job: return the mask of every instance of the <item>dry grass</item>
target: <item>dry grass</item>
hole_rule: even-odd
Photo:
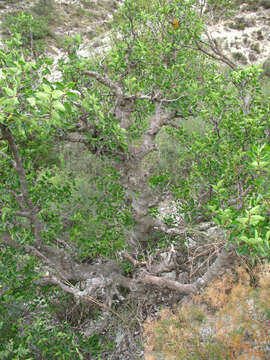
[[[260,359],[265,360],[270,359],[270,266],[260,266],[251,275],[244,266],[237,266],[236,268],[227,272],[222,278],[218,278],[208,286],[206,290],[183,304],[175,311],[167,309],[161,311],[158,320],[154,321],[149,320],[145,322],[144,330],[145,342],[145,360],[156,360],[160,359],[167,360],[236,360]],[[255,288],[250,285],[254,278],[254,273],[257,279],[258,286]]]

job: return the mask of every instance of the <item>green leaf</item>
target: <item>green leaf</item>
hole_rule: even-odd
[[[63,103],[65,104],[63,104],[65,108],[65,109],[67,112],[71,112],[72,111],[72,107],[71,107],[70,103],[66,102]]]
[[[46,93],[51,94],[52,90],[50,86],[46,84],[43,84],[43,88]]]
[[[19,104],[18,103],[18,101],[17,97],[14,97],[10,98],[2,98],[0,101],[0,105],[4,105],[5,107],[5,111],[7,112],[11,112],[9,113],[13,112],[15,105]]]
[[[6,217],[10,210],[10,208],[4,207],[1,209],[2,214],[1,217],[2,221],[5,221]]]
[[[263,168],[269,165],[269,161],[261,161],[260,164],[260,168]]]
[[[28,98],[27,100],[30,104],[31,106],[35,106],[36,104],[36,99],[33,97]]]
[[[61,102],[57,101],[53,103],[54,108],[58,110],[58,111],[65,112],[65,108],[63,104]]]
[[[53,122],[55,125],[59,125],[60,127],[61,123],[61,118],[58,112],[56,111],[52,111],[52,118]]]
[[[260,209],[260,205],[258,205],[249,210],[249,213],[252,214],[257,214]]]
[[[8,96],[12,96],[12,97],[16,95],[16,90],[14,94],[14,90],[13,90],[9,88],[5,87],[3,89],[6,93]]]
[[[250,218],[250,224],[254,226],[255,224],[256,226],[259,222],[264,220],[265,218],[263,216],[257,215],[252,215]]]
[[[245,217],[246,218],[239,218],[236,220],[242,224],[244,224],[244,225],[248,223],[249,219]]]
[[[221,188],[222,184],[223,186],[224,180],[220,180],[217,184],[216,186],[217,188]]]
[[[36,95],[37,98],[41,100],[46,102],[47,104],[50,100],[50,95],[44,92],[37,92]]]
[[[64,95],[64,92],[60,90],[54,90],[52,93],[52,97],[54,100],[58,100],[60,98]]]
[[[244,236],[240,236],[239,239],[239,240],[244,242],[247,243],[249,242],[249,238],[248,237],[243,235]]]

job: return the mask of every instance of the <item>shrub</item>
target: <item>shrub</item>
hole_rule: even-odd
[[[268,60],[267,58],[263,64],[264,73],[265,75],[270,77],[270,58],[268,58]]]
[[[40,53],[43,48],[43,45],[41,41],[45,39],[50,33],[48,25],[41,17],[30,14],[28,13],[21,12],[17,13],[14,13],[6,17],[3,23],[4,32],[10,35],[14,33],[17,33],[21,35],[22,44],[23,48],[30,49],[32,53],[36,54]]]
[[[52,19],[54,11],[54,1],[52,0],[39,0],[32,8],[31,10],[36,14],[39,16],[47,17]]]

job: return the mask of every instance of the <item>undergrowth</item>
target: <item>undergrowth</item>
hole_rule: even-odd
[[[175,310],[165,309],[160,312],[158,320],[154,321],[149,320],[145,322],[144,333],[146,341],[145,356],[147,360],[159,359],[160,354],[165,360],[234,360],[261,359],[265,360],[270,358],[270,266],[259,266],[252,274],[243,266],[238,266],[221,277],[212,282],[201,294],[194,296]],[[256,279],[256,287],[254,283],[254,275]]]

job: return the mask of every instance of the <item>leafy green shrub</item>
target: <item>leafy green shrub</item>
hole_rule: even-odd
[[[225,0],[209,0],[208,2],[207,0],[206,10],[206,14],[211,13],[215,21],[217,21],[222,17],[229,17],[232,15],[232,11],[235,10],[237,4],[237,0],[233,0],[229,1]]]
[[[266,9],[270,9],[270,1],[268,0],[261,0],[260,3],[260,5],[264,7]]]
[[[117,173],[113,168],[111,163],[95,157],[87,152],[84,148],[75,145],[73,146],[68,146],[62,150],[63,162],[63,171],[58,173],[58,180],[61,184],[67,177],[67,172],[75,185],[72,189],[71,196],[67,201],[62,203],[62,207],[61,216],[64,222],[70,224],[67,228],[70,239],[79,246],[80,253],[81,257],[94,257],[101,255],[110,257],[116,255],[117,251],[122,250],[125,244],[124,232],[132,222],[130,212],[128,207],[124,202],[124,194],[122,186],[119,183],[119,177]]]
[[[44,40],[50,33],[48,25],[42,18],[28,13],[20,12],[7,16],[3,22],[3,27],[5,32],[10,35],[14,33],[17,33],[21,35],[21,38],[23,47],[29,50],[35,54],[37,54],[41,52],[45,44],[40,40]]]
[[[264,74],[269,77],[270,77],[270,58],[267,58],[264,62],[263,64]]]
[[[87,358],[94,359],[107,347],[101,344],[100,338],[97,334],[90,337],[84,337],[78,332],[71,331],[68,324],[63,323],[60,325],[55,324],[52,326],[52,319],[46,314],[40,314],[33,319],[31,325],[28,325],[26,319],[20,319],[21,321],[13,336],[5,341],[1,341],[0,348],[0,360],[20,360],[29,359],[33,360],[39,358],[48,360],[54,358],[66,360],[81,360]],[[5,325],[1,322],[0,329]]]
[[[22,1],[20,0],[5,0],[5,3],[10,4],[14,4]]]
[[[269,125],[267,113],[270,109],[265,104],[265,98],[259,82],[261,70],[256,67],[248,67],[238,71],[234,71],[228,76],[218,75],[216,85],[212,82],[210,93],[215,96],[208,104],[208,109],[205,108],[201,115],[210,126],[204,134],[194,133],[189,135],[183,129],[177,132],[179,139],[183,145],[189,142],[189,149],[183,149],[183,154],[193,154],[193,161],[190,157],[190,171],[187,177],[174,189],[184,205],[187,216],[189,210],[194,222],[197,217],[207,213],[206,207],[209,209],[208,216],[227,232],[229,241],[238,244],[238,251],[245,255],[250,254],[254,260],[256,256],[269,259],[270,238],[269,215],[270,186],[269,188],[270,150],[265,135],[269,133]],[[250,103],[247,111],[239,95],[243,90],[243,82],[245,86],[245,90],[254,95],[255,103]],[[229,106],[230,110],[223,112],[225,104]],[[233,89],[229,81],[235,85]]]

